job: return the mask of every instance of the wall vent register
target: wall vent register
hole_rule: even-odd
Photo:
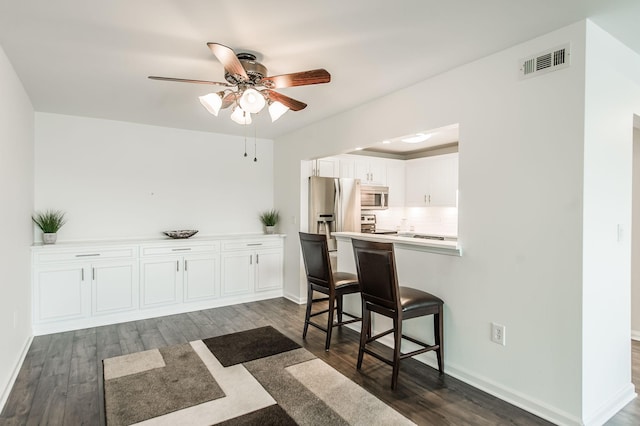
[[[520,79],[524,79],[568,67],[570,64],[570,44],[568,43],[563,45],[519,60],[519,75]]]

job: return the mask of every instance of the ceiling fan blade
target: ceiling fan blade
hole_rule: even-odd
[[[216,85],[220,86],[233,87],[231,84],[224,82],[218,82],[201,80],[185,79],[168,77],[152,76],[148,76],[149,79],[155,80],[166,81],[179,82],[192,83],[210,85]]]
[[[272,101],[277,101],[288,107],[293,111],[299,111],[306,108],[307,104],[276,92],[271,90],[264,90]]]
[[[223,66],[227,72],[233,75],[239,75],[245,79],[249,78],[244,68],[233,50],[228,47],[218,43],[209,42],[207,45]]]
[[[324,69],[316,69],[312,70],[275,76],[264,77],[261,81],[262,83],[271,82],[265,85],[271,88],[281,88],[327,83],[331,81],[331,75]]]

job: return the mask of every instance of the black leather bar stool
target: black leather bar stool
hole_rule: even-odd
[[[311,234],[299,232],[306,272],[308,287],[307,304],[303,336],[305,340],[309,324],[326,332],[325,351],[329,350],[333,327],[341,326],[363,320],[343,311],[343,295],[360,292],[359,283],[355,274],[343,272],[333,272],[330,261],[326,235],[316,234]],[[325,313],[329,314],[326,327],[320,324],[311,321],[311,318]],[[312,313],[312,304],[328,300],[328,309]],[[327,297],[313,299],[314,291],[327,295]],[[343,321],[343,314],[353,319]],[[337,322],[334,322],[334,314],[337,310]]]
[[[444,374],[443,353],[443,301],[435,295],[413,288],[398,285],[393,244],[352,239],[357,271],[361,289],[363,322],[361,330],[371,330],[371,311],[393,319],[393,328],[371,337],[371,332],[361,332],[357,369],[361,369],[364,353],[371,355],[393,367],[391,388],[396,389],[400,364],[400,360],[430,351],[436,351],[439,373]],[[428,315],[434,315],[434,328],[435,344],[431,345],[402,334],[402,320]],[[366,345],[390,333],[394,333],[394,348],[392,361],[369,349]],[[403,338],[423,347],[408,353],[401,353],[401,342]]]

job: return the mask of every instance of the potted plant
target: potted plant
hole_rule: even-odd
[[[275,230],[275,226],[276,226],[279,220],[279,214],[276,209],[272,209],[261,213],[259,217],[261,221],[265,227],[266,234],[273,234]]]
[[[65,212],[58,210],[47,210],[40,212],[36,212],[32,217],[33,222],[40,228],[43,233],[43,240],[44,244],[53,244],[56,242],[58,230],[66,223]]]

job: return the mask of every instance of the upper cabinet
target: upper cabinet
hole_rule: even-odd
[[[444,206],[457,207],[458,171],[458,153],[435,156],[410,160],[406,161],[405,178],[405,192],[406,196],[405,203],[407,207],[426,206]]]
[[[354,158],[353,161],[354,177],[360,179],[362,184],[375,185],[387,185],[386,161],[388,160],[368,157],[363,157],[361,158]],[[359,157],[358,155],[353,157]]]

